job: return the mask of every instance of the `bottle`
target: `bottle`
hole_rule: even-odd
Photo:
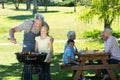
[[[86,47],[85,50],[88,51],[88,47]]]
[[[88,51],[88,47],[85,48],[85,52],[87,55]]]
[[[28,55],[30,55],[31,54],[29,50]]]

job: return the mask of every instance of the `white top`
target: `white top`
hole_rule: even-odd
[[[110,54],[110,58],[113,59],[115,59],[120,60],[120,49],[117,41],[115,37],[114,36],[110,36],[107,40],[108,41],[104,41],[104,46],[105,52]]]
[[[43,52],[47,53],[47,56],[44,62],[46,62],[50,56],[50,46],[49,48],[50,41],[50,37],[48,35],[45,39],[41,39],[40,36],[39,36],[34,39],[37,41],[38,45],[38,51],[39,53]]]

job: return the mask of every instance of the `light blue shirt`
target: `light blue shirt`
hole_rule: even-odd
[[[67,64],[71,62],[69,60],[68,57],[71,57],[71,59],[75,60],[75,54],[74,56],[75,51],[74,48],[67,47],[64,52],[63,59],[64,64]]]

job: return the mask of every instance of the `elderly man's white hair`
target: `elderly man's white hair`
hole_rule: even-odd
[[[70,39],[70,35],[71,36],[75,34],[75,31],[69,31],[67,35],[68,39]]]
[[[44,21],[44,16],[42,14],[38,13],[36,13],[34,17],[34,20],[37,20],[35,19],[40,20]]]
[[[110,35],[112,35],[112,29],[108,28],[105,28],[104,31],[105,32],[109,34]]]

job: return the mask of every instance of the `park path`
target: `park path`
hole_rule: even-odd
[[[75,40],[75,42],[84,42],[93,41],[97,41],[101,39],[81,39],[79,40]],[[8,46],[13,45],[13,43],[9,43],[11,42],[7,43],[0,43],[0,46]],[[65,43],[67,41],[65,40],[54,40],[54,43]],[[117,39],[119,42],[120,38]],[[18,45],[19,45],[19,44],[15,44]],[[23,43],[19,43],[21,44]]]
[[[80,40],[75,40],[75,42],[84,42],[91,41],[93,40],[86,39],[82,39]],[[0,43],[0,46],[9,46],[14,44],[9,42],[7,43]],[[65,43],[67,41],[65,40],[54,40],[54,43]],[[18,45],[17,43],[16,45]],[[22,45],[22,42],[21,43]]]

